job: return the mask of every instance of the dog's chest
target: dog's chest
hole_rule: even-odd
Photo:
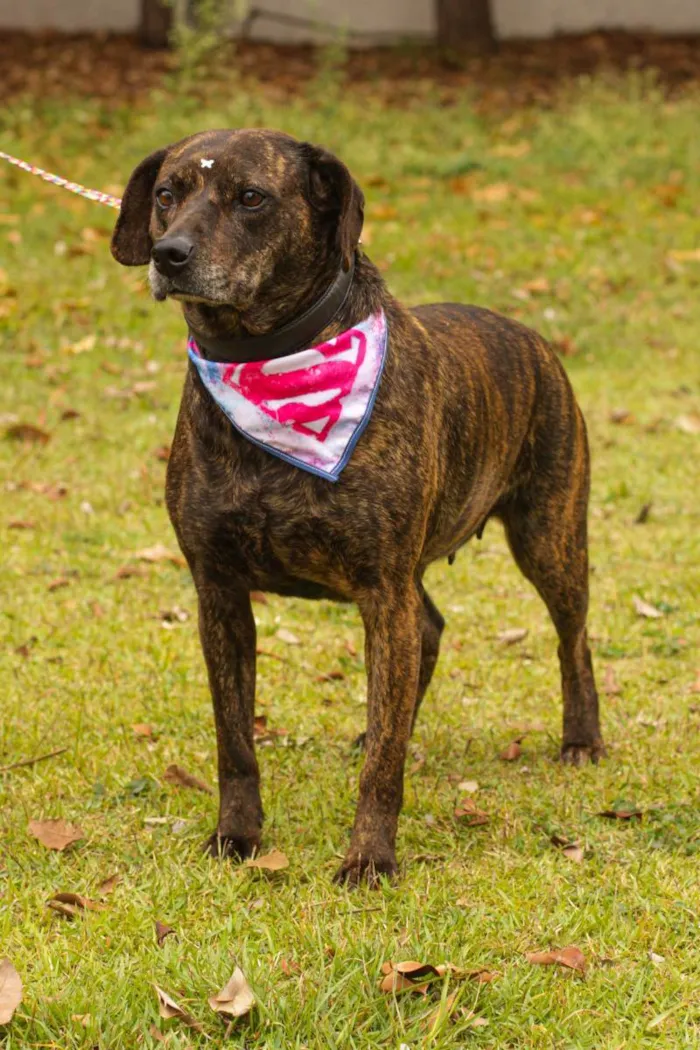
[[[174,454],[168,469],[167,501],[169,513],[182,547],[191,562],[209,577],[255,589],[313,597],[351,598],[358,588],[377,583],[375,531],[366,511],[353,513],[347,496],[334,483],[314,477],[255,448],[234,436],[235,449],[225,456]]]

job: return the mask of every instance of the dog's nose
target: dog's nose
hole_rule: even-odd
[[[180,235],[169,238],[164,238],[157,242],[152,249],[151,255],[157,270],[167,276],[174,277],[186,267],[193,253],[194,244],[188,237]]]

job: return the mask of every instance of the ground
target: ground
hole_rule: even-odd
[[[120,192],[134,163],[155,147],[207,126],[270,125],[327,145],[346,159],[368,194],[365,247],[406,302],[455,299],[497,308],[542,330],[559,348],[587,418],[593,457],[590,627],[609,756],[597,769],[559,766],[560,704],[555,635],[540,600],[515,569],[498,526],[429,574],[428,587],[447,620],[442,656],[412,743],[398,847],[402,870],[398,885],[350,892],[330,884],[351,824],[361,758],[350,749],[366,712],[361,623],[354,609],[272,598],[255,606],[259,636],[258,712],[267,719],[260,750],[266,818],[263,847],[285,852],[290,867],[274,875],[203,858],[199,847],[217,819],[214,796],[174,785],[163,773],[173,762],[215,786],[215,741],[189,573],[173,560],[144,561],[137,554],[159,544],[177,552],[163,503],[163,476],[185,365],[184,331],[176,306],[151,303],[140,271],[121,270],[110,258],[107,243],[114,214],[9,168],[0,171],[1,492],[2,566],[0,767],[65,749],[51,758],[0,772],[0,944],[24,981],[24,1000],[4,1032],[6,1048],[67,1048],[204,1047],[226,1030],[205,1002],[240,964],[259,1005],[229,1032],[232,1045],[272,1048],[380,1047],[675,1048],[700,1044],[700,952],[697,938],[700,723],[698,596],[700,589],[698,294],[699,95],[692,85],[668,98],[649,74],[604,75],[556,89],[544,108],[485,108],[465,89],[446,101],[429,82],[405,104],[376,103],[368,89],[345,84],[329,59],[301,91],[287,100],[234,78],[185,91],[176,79],[136,102],[19,97],[1,113],[0,148],[98,188]],[[448,972],[426,996],[380,992],[383,962],[411,959],[498,974],[488,983]],[[58,890],[101,898],[100,882],[121,875],[102,909],[70,920],[45,906]],[[29,822],[53,817],[79,825],[84,837],[65,852],[47,851],[28,831]],[[524,953],[574,945],[584,953],[587,973],[531,964]],[[203,1033],[158,1017],[155,982],[203,1022]],[[454,814],[466,794],[490,819],[477,827]],[[553,834],[583,847],[580,864],[552,844]],[[631,808],[644,814],[628,821],[597,815]],[[520,758],[498,757],[523,733]],[[158,947],[155,920],[176,930]],[[528,629],[523,640],[506,645],[502,631]]]

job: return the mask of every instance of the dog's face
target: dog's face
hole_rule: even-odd
[[[363,218],[363,195],[346,168],[334,155],[279,132],[255,129],[200,133],[150,155],[135,169],[127,186],[112,241],[112,254],[122,265],[149,265],[149,278],[155,299],[176,298],[186,303],[185,312],[198,306],[233,312],[256,328],[270,327],[292,310],[321,279],[329,280],[341,265],[347,270],[360,237]]]

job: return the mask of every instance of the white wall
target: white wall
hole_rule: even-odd
[[[544,37],[557,32],[579,32],[599,28],[650,29],[668,33],[700,32],[700,0],[598,0],[492,0],[497,31],[501,37]],[[332,24],[379,40],[402,35],[431,36],[434,30],[433,0],[252,0],[253,5],[285,14]],[[56,28],[70,31],[104,29],[127,31],[134,29],[138,22],[140,0],[21,0],[0,0],[0,26],[4,28]],[[292,26],[261,18],[254,26],[254,36],[280,40],[308,39],[314,35],[312,28]]]

